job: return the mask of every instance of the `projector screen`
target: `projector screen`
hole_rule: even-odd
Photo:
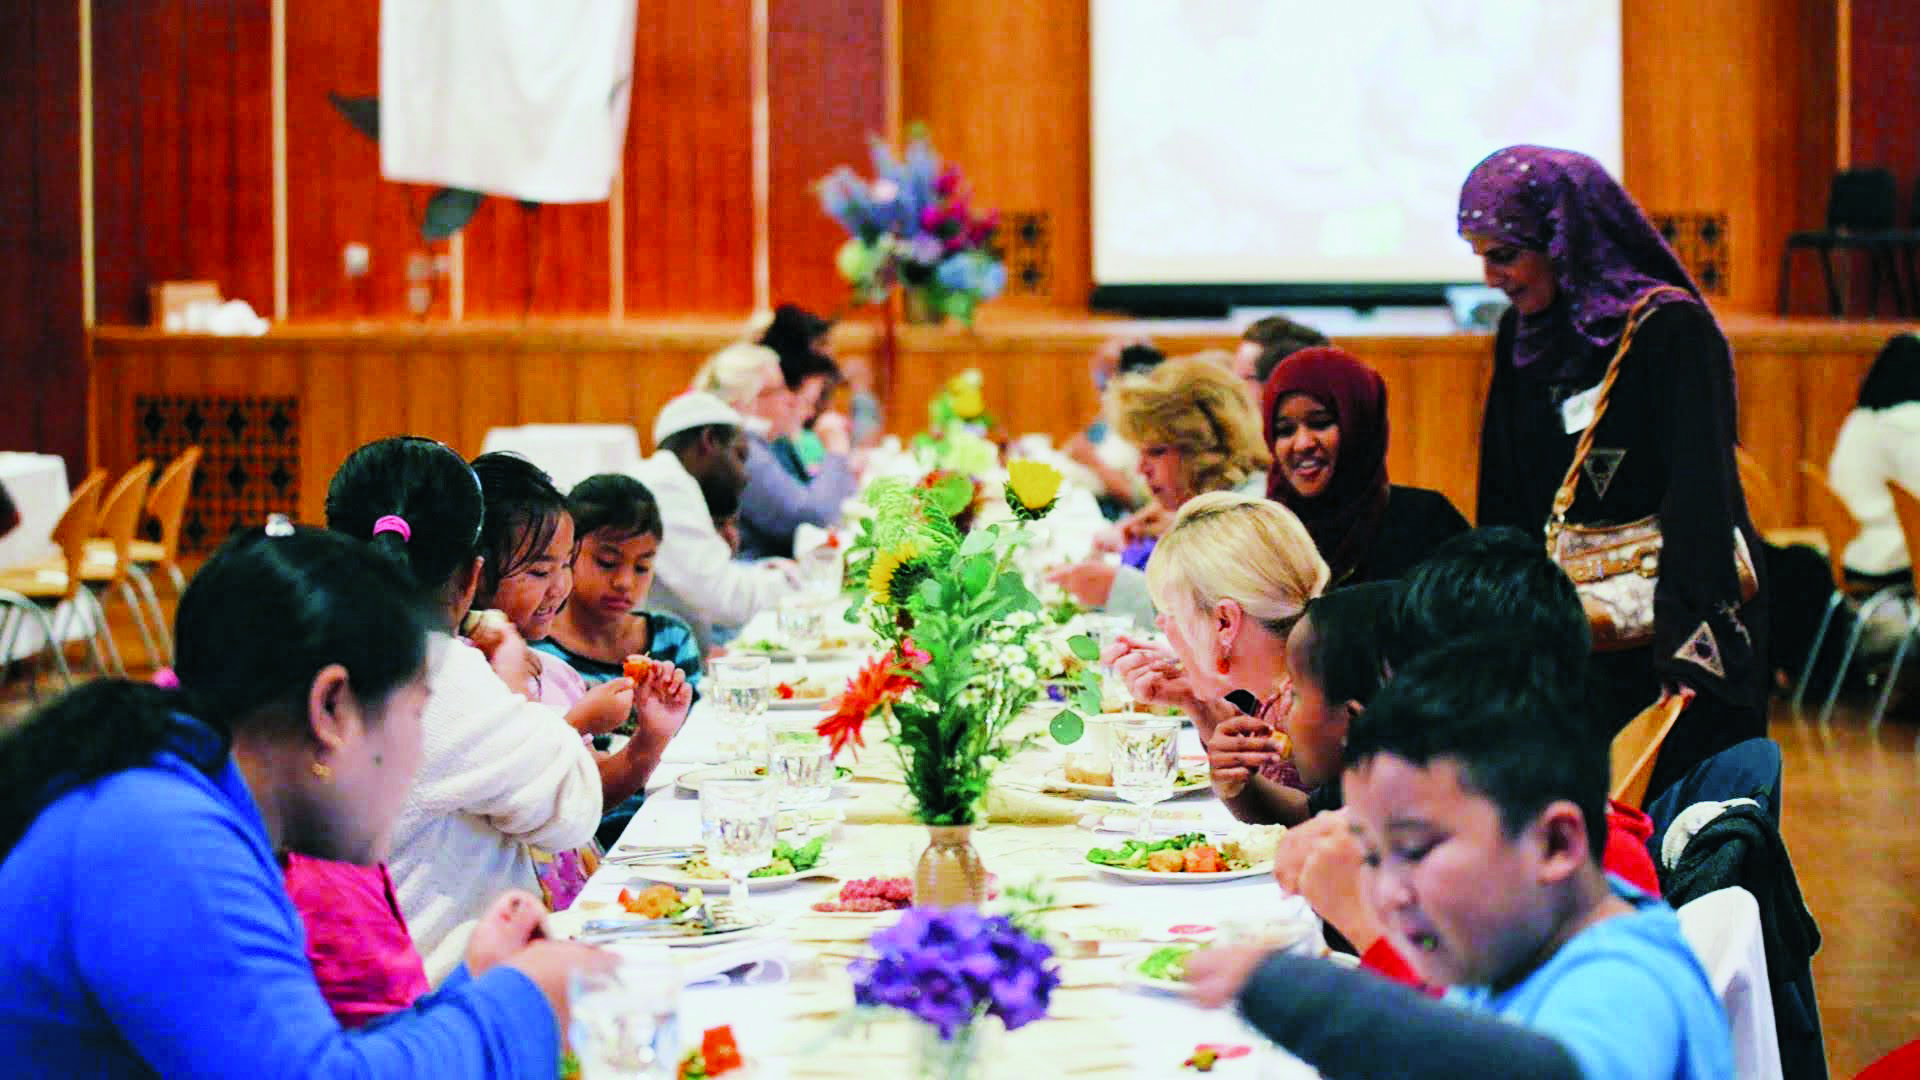
[[[1454,227],[1459,185],[1474,164],[1496,148],[1523,142],[1577,149],[1596,157],[1618,177],[1621,153],[1620,2],[1610,0],[1091,0],[1094,279],[1098,286],[1194,284],[1372,286],[1479,281],[1480,268]]]

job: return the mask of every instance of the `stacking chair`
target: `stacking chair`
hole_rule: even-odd
[[[154,483],[147,499],[146,509],[159,525],[159,542],[135,539],[130,544],[131,565],[129,576],[142,594],[156,623],[156,635],[168,665],[173,661],[173,647],[167,619],[152,586],[150,572],[157,567],[166,570],[172,585],[176,604],[184,592],[185,578],[178,564],[178,552],[181,529],[197,466],[202,456],[202,448],[196,445],[186,449],[170,463]],[[111,541],[103,537],[88,542],[88,559],[98,563],[115,556]]]
[[[83,556],[81,580],[98,596],[120,595],[132,617],[151,666],[164,666],[167,661],[156,647],[156,638],[148,627],[147,610],[139,591],[152,595],[151,585],[133,561],[131,548],[146,501],[154,463],[146,459],[128,470],[103,497],[95,531],[105,537],[108,546],[105,550],[89,545]],[[109,654],[124,674],[124,670],[109,632]],[[156,609],[156,618],[165,619]]]
[[[1610,746],[1611,799],[1638,810],[1644,800],[1661,746],[1694,694],[1690,688],[1676,692],[1670,691],[1627,723],[1615,736]]]
[[[1736,445],[1734,449],[1738,473],[1750,517],[1755,527],[1764,533],[1767,524],[1775,520],[1778,503],[1775,489],[1760,463],[1745,447]]]
[[[1869,733],[1876,732],[1892,695],[1903,665],[1920,624],[1920,603],[1908,605],[1906,628],[1887,674],[1884,688],[1869,721]],[[1897,483],[1889,482],[1887,486],[1892,497],[1897,518],[1910,553],[1920,549],[1920,499]],[[1916,593],[1920,593],[1920,573],[1915,573]]]
[[[52,538],[61,550],[61,559],[54,569],[39,563],[0,569],[0,606],[8,610],[0,625],[0,655],[10,656],[26,619],[37,622],[64,686],[72,686],[71,674],[64,657],[65,632],[74,617],[86,619],[92,631],[87,637],[87,645],[96,672],[107,670],[97,638],[107,625],[92,593],[82,585],[81,572],[86,543],[96,522],[101,490],[108,476],[104,469],[95,469],[74,491],[66,508],[52,530]],[[29,691],[37,696],[37,678],[30,680]]]
[[[1859,600],[1859,589],[1847,581],[1843,557],[1845,546],[1859,531],[1859,527],[1844,503],[1826,481],[1825,475],[1812,465],[1803,463],[1802,469],[1814,483],[1809,485],[1816,514],[1838,544],[1830,543],[1829,555],[1836,582],[1836,593],[1831,599],[1810,653],[1809,663],[1803,674],[1801,691],[1796,693],[1794,700],[1797,706],[1834,613],[1849,596]],[[1872,617],[1889,604],[1901,604],[1914,593],[1910,583],[1884,587],[1870,594],[1858,605],[1855,622],[1820,715],[1821,724],[1828,723],[1861,640]],[[1839,516],[1846,523],[1843,537],[1833,531],[1841,526],[1827,526],[1827,519]],[[1899,495],[1907,494],[1895,484],[1888,487],[1895,492],[1895,507],[1899,513]],[[1890,684],[1880,703],[1883,709],[1892,688]],[[1875,711],[1873,723],[1877,724],[1879,713]]]
[[[1869,256],[1869,311],[1877,308],[1883,275],[1890,280],[1898,313],[1906,315],[1908,306],[1901,265],[1902,241],[1896,232],[1898,192],[1894,175],[1886,168],[1858,168],[1840,171],[1831,182],[1824,229],[1790,232],[1781,257],[1777,307],[1782,316],[1789,311],[1792,257],[1797,250],[1813,249],[1820,257],[1831,316],[1844,314],[1844,301],[1835,279],[1832,254],[1836,250],[1860,250]]]

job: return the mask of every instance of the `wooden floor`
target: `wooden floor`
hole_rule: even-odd
[[[1783,829],[1805,896],[1825,939],[1815,962],[1816,983],[1832,1077],[1843,1080],[1900,1044],[1920,1037],[1920,744],[1920,693],[1912,693],[1875,735],[1867,733],[1866,702],[1844,702],[1827,728],[1793,714],[1784,702],[1776,702],[1771,732],[1784,751],[1785,779]],[[0,731],[29,709],[24,682],[17,678],[0,688]],[[141,674],[151,668],[131,630],[115,635],[124,659]],[[116,622],[126,620],[116,607]]]

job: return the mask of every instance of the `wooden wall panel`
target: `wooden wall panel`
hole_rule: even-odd
[[[1847,157],[1853,165],[1890,167],[1901,184],[1901,212],[1909,227],[1920,227],[1920,220],[1905,217],[1916,205],[1910,201],[1920,181],[1920,6],[1909,0],[1850,0],[1850,77],[1847,89],[1849,144]]]
[[[530,209],[511,199],[487,198],[467,228],[464,244],[465,314],[469,318],[518,317],[529,315],[607,315],[612,311],[609,203],[536,206]]]
[[[902,120],[926,123],[941,154],[964,167],[980,206],[1000,208],[1004,215],[1043,214],[1050,275],[1031,292],[1012,280],[1006,297],[994,303],[1000,309],[1086,311],[1091,288],[1090,191],[1090,70],[1088,4],[1083,0],[977,0],[967,4],[901,3]],[[1017,240],[1003,232],[1003,245]]]
[[[822,212],[812,184],[840,164],[868,174],[868,136],[886,136],[885,0],[785,0],[770,5],[769,49],[770,167],[770,262],[772,302],[794,302],[817,312],[833,312],[849,303],[849,289],[834,268],[833,256],[846,237],[844,231]]]
[[[181,279],[213,279],[225,294],[272,312],[271,163],[269,110],[270,0],[98,0],[93,6],[96,265],[98,320],[131,324],[148,321],[148,284]]]
[[[625,309],[629,314],[746,313],[753,307],[752,78],[750,0],[712,0],[698,4],[649,5],[637,32],[633,101],[624,158],[626,244]]]
[[[70,484],[84,475],[88,458],[87,409],[88,384],[83,325],[80,178],[80,31],[77,5],[50,0],[8,6],[0,17],[0,129],[8,132],[8,152],[0,157],[0,449],[54,453],[66,458]]]

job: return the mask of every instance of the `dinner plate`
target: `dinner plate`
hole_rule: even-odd
[[[1129,961],[1123,968],[1122,973],[1123,981],[1136,987],[1156,993],[1184,996],[1190,990],[1190,984],[1182,980],[1147,975],[1140,969],[1146,957]]]
[[[548,916],[547,927],[556,936],[606,945],[653,945],[678,946],[701,945],[730,939],[768,926],[771,920],[754,912],[741,917],[732,913],[723,896],[708,896],[708,902],[716,904],[715,914],[716,926],[710,930],[698,923],[676,924],[681,933],[587,933],[587,925],[613,923],[640,927],[657,921],[625,912],[617,902],[577,903],[571,908]]]
[[[1272,863],[1267,861],[1245,869],[1214,872],[1191,873],[1187,872],[1165,872],[1117,867],[1088,862],[1087,865],[1121,879],[1139,883],[1187,885],[1230,881],[1272,874]]]
[[[706,781],[717,779],[765,779],[767,774],[764,766],[754,766],[750,771],[737,764],[692,769],[682,774],[675,780],[675,787],[681,793],[697,797]],[[836,764],[834,782],[836,786],[846,783],[853,777],[852,769]]]
[[[1042,778],[1043,785],[1051,789],[1065,791],[1107,801],[1124,802],[1115,792],[1111,785],[1090,784],[1066,779],[1064,766],[1056,766],[1045,773]],[[1202,769],[1200,779],[1185,785],[1176,785],[1170,798],[1178,798],[1211,790],[1210,778]],[[1188,766],[1189,775],[1195,771]]]
[[[784,643],[776,640],[765,640],[734,646],[735,651],[749,655],[763,655],[778,663],[794,662],[801,659],[826,662],[863,659],[870,650],[877,647],[877,641],[849,636],[836,636],[820,647],[802,652],[794,650]]]
[[[675,886],[679,888],[698,887],[704,889],[724,890],[731,884],[727,878],[696,877],[686,874],[676,865],[663,866],[657,865],[621,865],[618,869],[638,879]],[[824,858],[811,869],[780,875],[747,878],[745,884],[749,890],[774,889],[810,878],[838,876],[829,861]]]

